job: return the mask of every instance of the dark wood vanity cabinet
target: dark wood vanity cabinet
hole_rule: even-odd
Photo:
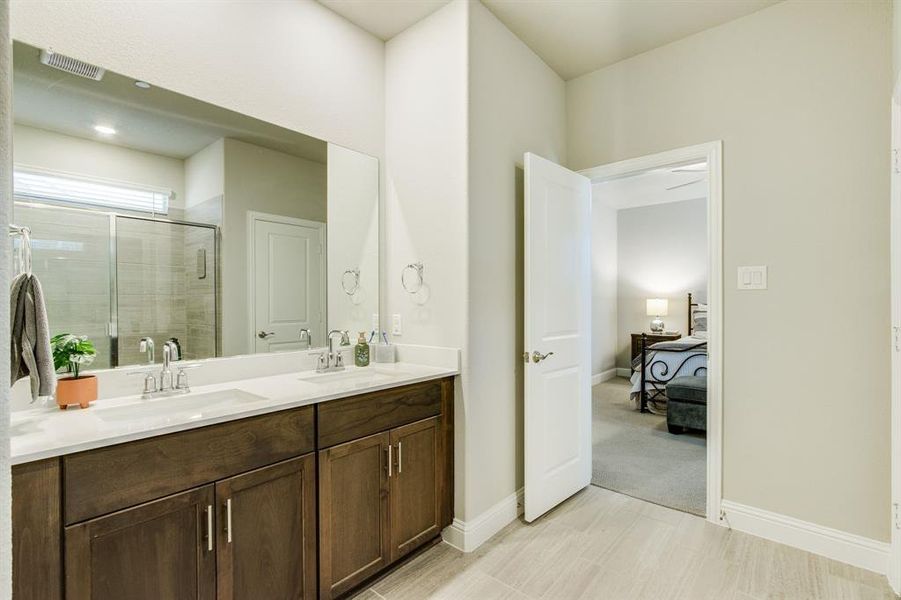
[[[384,432],[319,451],[320,494],[319,499],[320,546],[320,598],[330,598],[342,594],[381,570],[390,563],[388,503],[388,468],[389,434]]]
[[[436,537],[452,521],[452,432],[453,379],[446,378],[298,408],[20,465],[13,468],[13,583],[15,600],[209,599],[236,600],[267,598],[332,598],[348,591]]]
[[[344,594],[394,562],[436,538],[452,519],[452,422],[453,382],[449,379],[383,391],[367,402],[352,398],[322,405],[318,412],[319,440],[337,444],[319,451],[320,598],[332,598]]]
[[[217,535],[218,599],[223,600],[256,600],[261,598],[286,599],[312,599],[316,597],[316,548],[317,544],[315,459],[313,453],[250,472],[216,483]]]
[[[441,516],[442,499],[440,481],[443,476],[441,467],[442,449],[440,442],[440,417],[435,417],[394,429],[390,432],[393,466],[392,475],[389,479],[390,533],[391,559],[397,560],[438,535],[442,529]]]
[[[160,598],[210,600],[216,598],[216,562],[213,506],[214,487],[209,485],[67,527],[65,531],[65,584],[67,600],[155,600]]]

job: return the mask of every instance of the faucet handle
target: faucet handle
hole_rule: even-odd
[[[190,388],[188,382],[188,375],[185,371],[200,367],[200,363],[189,363],[176,365],[178,372],[176,378],[176,390],[182,390],[186,393],[190,393]]]
[[[334,354],[336,354],[335,359],[335,366],[338,367],[343,367],[344,365],[343,354],[339,351]]]
[[[155,378],[149,370],[138,370],[127,373],[131,376],[140,375],[144,375],[144,387],[142,397],[149,398],[154,393],[158,391]]]

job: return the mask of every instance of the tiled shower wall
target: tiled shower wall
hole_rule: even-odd
[[[98,354],[90,368],[108,368],[110,364],[110,339],[108,333],[110,314],[110,231],[108,215],[52,208],[36,208],[15,204],[13,220],[16,224],[28,226],[32,231],[32,271],[38,277],[45,295],[51,336],[62,332],[88,336],[95,344]]]

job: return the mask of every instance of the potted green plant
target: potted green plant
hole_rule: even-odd
[[[54,359],[54,365],[57,371],[64,369],[73,376],[58,379],[56,395],[57,403],[61,409],[65,409],[70,405],[76,404],[83,408],[87,408],[91,401],[97,400],[97,378],[93,375],[80,375],[80,370],[93,362],[96,356],[96,350],[92,342],[85,336],[78,336],[68,333],[63,333],[55,336],[51,339],[51,346]]]

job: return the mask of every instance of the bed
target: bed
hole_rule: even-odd
[[[666,414],[666,401],[665,390],[666,384],[676,377],[685,375],[706,376],[707,368],[707,306],[693,301],[691,292],[688,296],[688,336],[676,340],[646,345],[643,337],[641,353],[633,362],[631,397],[638,411]]]

